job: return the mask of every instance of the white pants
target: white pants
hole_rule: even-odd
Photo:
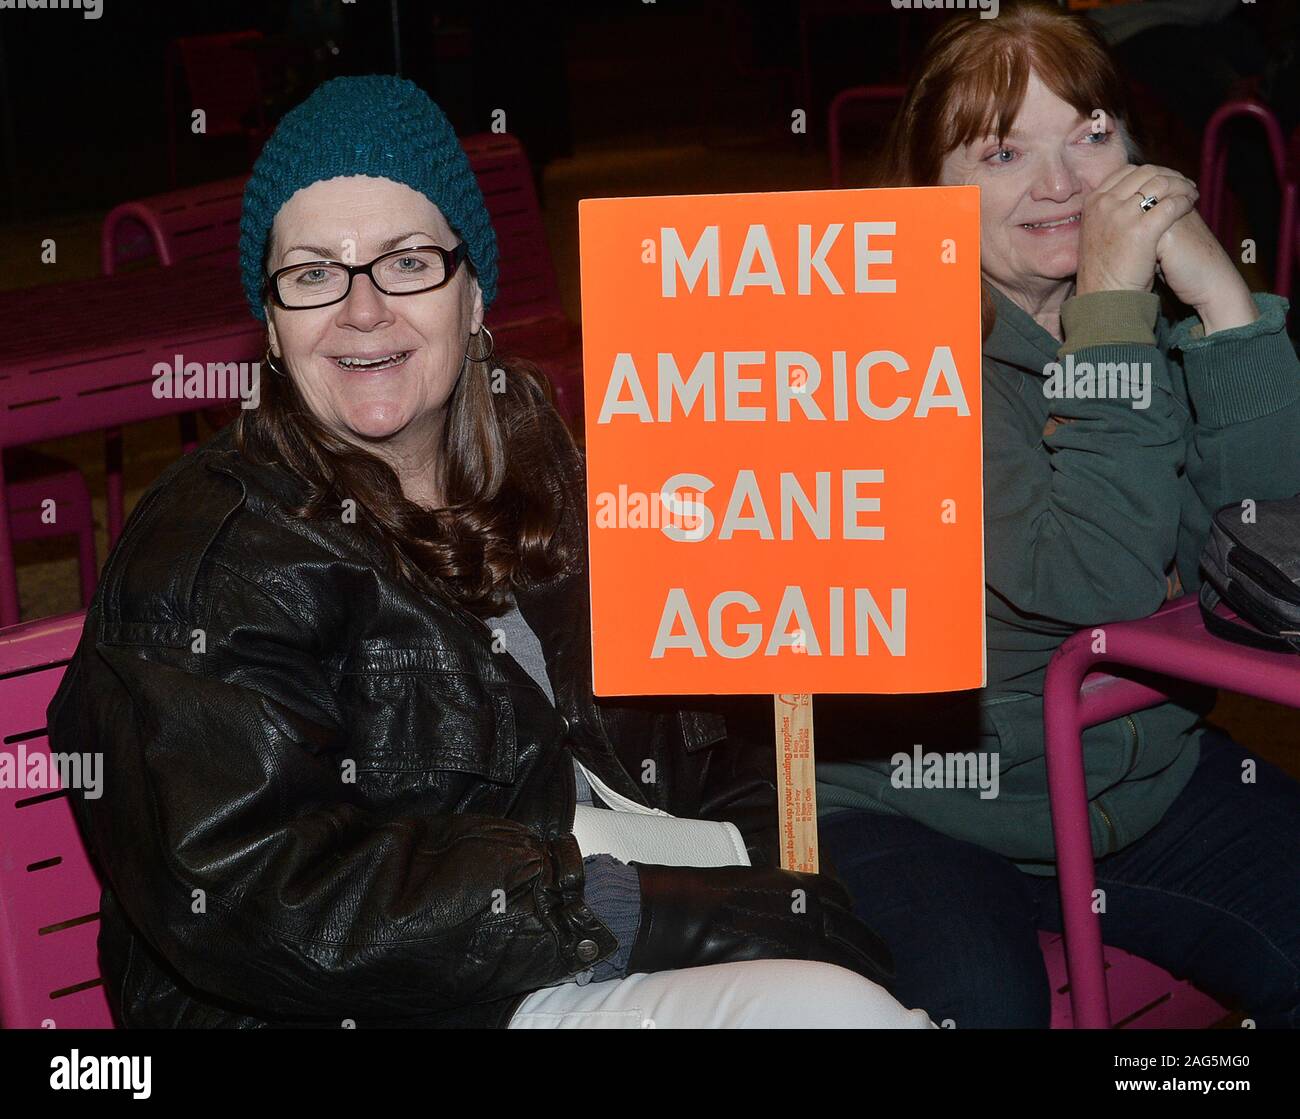
[[[583,985],[567,983],[533,992],[524,1000],[509,1022],[510,1029],[573,1028],[843,1028],[898,1029],[937,1028],[922,1009],[907,1010],[881,987],[851,971],[829,964],[789,960],[758,960],[652,973],[637,973],[624,978]]]

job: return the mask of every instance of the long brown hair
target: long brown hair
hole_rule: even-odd
[[[331,431],[313,415],[290,377],[271,372],[260,378],[260,407],[241,411],[233,429],[236,446],[251,462],[287,467],[305,486],[306,499],[290,511],[300,519],[339,518],[348,498],[356,504],[356,527],[387,558],[390,575],[425,593],[439,593],[481,617],[505,612],[510,587],[543,581],[580,561],[579,535],[572,530],[581,496],[581,455],[550,402],[549,383],[530,363],[493,357],[490,361],[466,360],[450,398],[441,449],[444,508],[428,511],[406,498],[393,467]]]
[[[1032,70],[1048,89],[1088,119],[1098,108],[1110,116],[1131,160],[1141,160],[1137,144],[1132,137],[1131,113],[1125,85],[1102,37],[1090,21],[1035,0],[1003,6],[997,19],[955,18],[943,24],[930,40],[890,132],[885,153],[873,183],[882,186],[938,186],[943,159],[955,149],[990,134],[1004,141],[1022,107]],[[983,294],[984,336],[988,336],[996,314],[986,284]]]

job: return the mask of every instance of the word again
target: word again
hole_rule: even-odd
[[[786,648],[796,655],[844,657],[846,621],[853,622],[854,656],[871,655],[870,635],[874,629],[891,657],[906,656],[906,588],[890,588],[890,615],[887,619],[869,588],[847,588],[852,591],[852,607],[846,606],[846,587],[828,586],[827,626],[821,635],[814,625],[803,588],[786,585],[770,626],[760,620],[724,622],[724,610],[759,618],[765,611],[753,594],[738,590],[723,591],[713,597],[705,609],[706,628],[703,634],[685,587],[669,588],[650,655],[652,659],[662,659],[669,650],[682,650],[697,658],[708,657],[708,651],[728,660],[755,656],[774,657]],[[823,655],[822,635],[828,651]]]

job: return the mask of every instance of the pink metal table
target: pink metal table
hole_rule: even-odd
[[[0,449],[211,407],[213,400],[156,398],[153,393],[155,363],[173,364],[178,353],[182,362],[260,362],[264,328],[250,315],[234,267],[198,260],[164,268],[51,285],[0,294]],[[2,470],[0,465],[0,627],[18,622],[18,607]],[[122,525],[121,483],[108,487],[108,524],[110,545]]]
[[[1182,595],[1147,619],[1109,624],[1077,632],[1060,646],[1049,665],[1044,690],[1046,761],[1075,1028],[1106,1028],[1111,1026],[1099,921],[1091,907],[1095,876],[1081,736],[1082,729],[1164,702],[1176,694],[1180,681],[1240,693],[1292,707],[1300,707],[1300,655],[1264,651],[1218,638],[1206,631],[1195,595]],[[1147,675],[1139,681],[1097,672],[1112,666]],[[1105,631],[1105,652],[1096,652],[1095,630]]]

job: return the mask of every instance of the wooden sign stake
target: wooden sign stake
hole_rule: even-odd
[[[812,694],[774,694],[776,757],[779,823],[781,852],[780,865],[785,869],[814,873],[819,872]]]

